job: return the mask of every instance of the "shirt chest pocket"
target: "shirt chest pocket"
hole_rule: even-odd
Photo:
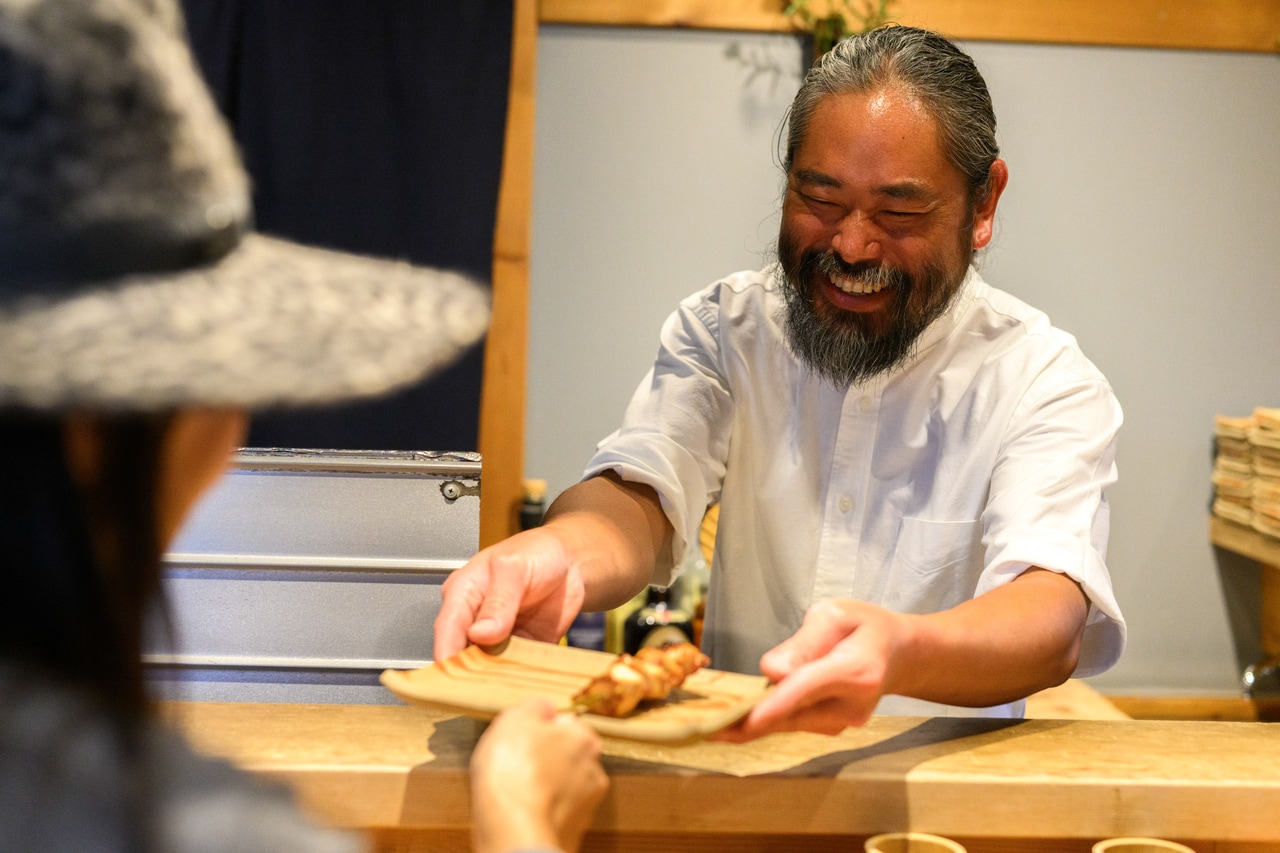
[[[885,591],[880,604],[896,612],[925,614],[947,609],[972,598],[983,566],[982,531],[981,521],[939,521],[904,516],[894,553],[886,578]]]

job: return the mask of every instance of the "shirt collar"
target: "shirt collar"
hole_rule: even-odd
[[[913,363],[928,350],[951,334],[959,324],[961,318],[967,313],[975,298],[975,290],[981,279],[975,268],[971,265],[968,269],[955,296],[945,312],[928,326],[920,336],[915,347],[915,353],[909,362]]]

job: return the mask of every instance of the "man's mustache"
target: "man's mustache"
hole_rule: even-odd
[[[879,262],[873,261],[845,262],[833,251],[807,251],[802,261],[802,268],[814,269],[827,276],[838,276],[873,284],[881,284],[902,289],[910,283],[910,277],[899,268],[886,266]]]

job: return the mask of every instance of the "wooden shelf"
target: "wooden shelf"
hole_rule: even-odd
[[[1213,544],[1255,560],[1264,565],[1280,569],[1280,540],[1266,535],[1237,523],[1215,516],[1210,517],[1210,538]]]
[[[1195,3],[1175,0],[1070,0],[899,0],[891,8],[895,21],[934,29],[956,39],[1263,52],[1280,52],[1280,0],[1204,0]],[[542,23],[661,27],[786,32],[792,29],[778,0],[540,0],[539,19]]]

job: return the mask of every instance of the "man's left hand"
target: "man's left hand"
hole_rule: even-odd
[[[850,599],[834,599],[818,602],[808,611],[798,632],[765,654],[761,660],[761,672],[777,684],[742,721],[717,735],[716,739],[743,743],[773,732],[803,730],[831,735],[866,722],[885,690],[891,661],[908,634],[907,618],[867,603]]]
[[[1012,580],[948,610],[925,615],[899,614],[853,599],[827,599],[810,608],[799,631],[761,657],[761,672],[777,684],[741,722],[716,736],[720,739],[741,742],[774,732],[802,730],[830,734],[865,723],[884,694],[896,694],[938,703],[978,708],[1011,702],[1067,680],[1076,668],[1090,603],[1078,583],[1066,575],[1032,566]]]

